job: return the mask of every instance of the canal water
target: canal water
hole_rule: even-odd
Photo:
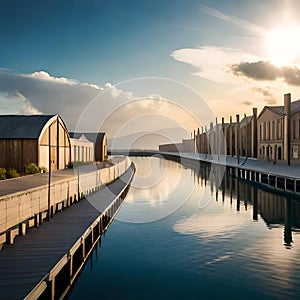
[[[154,157],[142,158],[132,158],[137,168],[136,175],[125,201],[116,218],[93,251],[70,294],[68,299],[296,299],[300,299],[300,200],[266,192],[224,174],[220,182],[214,182],[212,174],[225,171],[214,169],[208,165],[192,166]]]

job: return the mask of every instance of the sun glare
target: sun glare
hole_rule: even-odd
[[[266,44],[269,57],[268,57],[271,62],[275,65],[280,66],[296,63],[296,59],[300,57],[300,25],[287,25],[275,28],[268,33],[266,37]]]

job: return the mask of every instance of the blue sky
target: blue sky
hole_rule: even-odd
[[[92,1],[88,0],[60,1],[6,1],[0,0],[0,34],[1,38],[0,57],[0,113],[60,113],[70,127],[74,127],[82,111],[104,87],[118,90],[118,104],[128,101],[132,98],[150,96],[153,102],[153,93],[159,98],[166,98],[165,88],[150,83],[126,84],[121,82],[146,77],[162,77],[177,81],[185,89],[191,88],[207,103],[210,110],[217,117],[249,113],[254,105],[260,109],[265,105],[281,105],[284,92],[292,92],[294,98],[300,98],[298,63],[300,62],[297,52],[300,48],[297,33],[300,6],[299,1],[267,0],[263,1],[211,0],[204,1],[196,0],[131,0]],[[277,48],[280,30],[275,32],[271,43],[270,33],[277,28],[289,28],[290,24],[295,28],[295,40],[285,42],[290,47],[282,48],[280,54],[269,49]],[[179,103],[184,106],[188,99],[177,99],[177,94],[168,92],[168,99]],[[184,126],[190,129],[200,125],[195,122],[184,122]],[[283,54],[293,48],[295,52],[292,56]],[[99,100],[104,107],[109,98],[106,94],[106,99]],[[141,111],[136,107],[136,116],[140,116]],[[175,119],[180,123],[180,112]],[[188,106],[191,111],[193,99]],[[130,97],[123,91],[132,93]],[[146,115],[146,109],[141,112]]]
[[[205,1],[167,0],[95,1],[1,1],[1,35],[2,41],[0,62],[2,66],[23,73],[34,72],[38,70],[46,70],[53,75],[74,78],[83,81],[102,83],[107,81],[116,83],[137,76],[168,76],[182,77],[181,71],[188,75],[190,70],[175,63],[169,56],[173,50],[184,47],[197,47],[203,45],[216,45],[220,46],[225,43],[223,34],[230,33],[226,38],[226,43],[229,47],[244,43],[242,33],[233,28],[232,24],[220,21],[201,12],[200,5],[214,5],[231,14],[243,14],[249,18],[247,1]],[[256,14],[255,4],[261,1],[251,1],[251,10]]]

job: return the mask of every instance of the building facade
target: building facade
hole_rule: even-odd
[[[78,139],[83,135],[84,135],[87,140],[93,143],[94,147],[94,161],[103,161],[107,159],[107,138],[106,133],[102,132],[70,132],[70,134],[71,138]]]
[[[279,161],[294,162],[300,162],[300,99],[291,103],[291,94],[284,94],[284,106],[265,106],[257,117],[257,108],[253,108],[253,115],[245,116],[241,121],[239,115],[236,115],[236,119],[234,123],[231,116],[229,123],[224,123],[224,117],[221,124],[216,121],[215,125],[211,122],[208,129],[205,125],[205,130],[201,127],[201,134],[199,129],[194,134],[194,140],[182,140],[182,144],[176,144],[176,148],[184,152],[198,153],[207,154],[217,154],[234,156],[239,157],[248,157],[271,161],[275,162]],[[170,144],[167,148],[166,146],[158,148],[162,151],[169,149],[173,149],[175,145]]]
[[[291,103],[291,94],[286,94],[284,97],[284,106],[265,106],[259,116],[257,121],[258,125],[258,158],[266,160],[279,161],[283,160],[288,162],[293,161],[300,161],[300,100]]]
[[[71,159],[72,163],[81,162],[93,162],[95,161],[94,148],[94,143],[90,141],[83,135],[81,135],[78,139],[74,138],[70,138],[71,146]]]
[[[6,169],[13,168],[23,173],[27,164],[34,163],[39,167],[44,167],[52,170],[63,169],[67,167],[71,160],[71,155],[70,138],[65,124],[61,118],[57,115],[0,115],[0,167],[5,167]]]

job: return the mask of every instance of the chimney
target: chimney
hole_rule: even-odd
[[[291,151],[291,143],[290,126],[291,102],[291,95],[289,92],[288,94],[284,94],[284,159],[287,160],[289,166],[290,165]]]
[[[253,116],[252,133],[252,157],[257,158],[257,149],[258,145],[257,134],[257,108],[254,107],[253,110]]]

